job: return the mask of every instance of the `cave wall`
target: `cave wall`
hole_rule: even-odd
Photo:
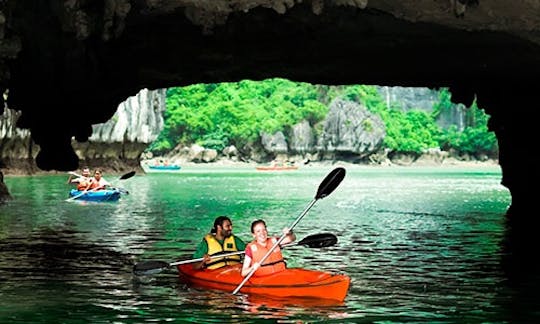
[[[21,112],[17,127],[30,130],[32,139],[41,147],[35,161],[42,170],[71,170],[77,168],[79,162],[71,143],[72,137],[83,143],[93,134],[91,125],[107,121],[114,113],[119,103],[143,88],[156,89],[200,83],[281,77],[318,84],[371,84],[386,86],[450,87],[453,102],[468,105],[476,98],[491,116],[490,127],[497,134],[500,150],[499,161],[503,171],[502,183],[511,190],[513,209],[525,210],[537,192],[530,179],[539,179],[532,154],[535,142],[534,119],[526,117],[536,108],[535,94],[540,67],[540,3],[531,1],[504,1],[438,0],[432,1],[300,0],[219,0],[197,1],[121,0],[88,1],[82,0],[8,0],[0,3],[0,91],[9,90],[7,106]]]
[[[142,89],[139,93],[128,98],[119,104],[113,116],[107,122],[92,125],[92,134],[87,141],[81,142],[72,139],[71,144],[79,160],[80,165],[88,166],[93,169],[98,167],[108,172],[122,172],[140,169],[140,157],[150,144],[156,140],[164,126],[164,114],[166,107],[166,89],[158,89],[154,90]],[[40,171],[35,162],[40,146],[32,140],[30,131],[15,127],[22,113],[9,108],[5,108],[4,114],[0,116],[0,168],[10,174],[33,174]],[[68,120],[67,123],[77,124],[78,120]]]

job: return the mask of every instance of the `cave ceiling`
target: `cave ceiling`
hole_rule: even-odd
[[[513,144],[518,139],[535,137],[527,128],[535,127],[531,119],[519,120],[514,116],[527,113],[536,102],[536,91],[540,69],[540,1],[425,0],[421,1],[315,0],[311,1],[291,0],[201,0],[197,1],[123,0],[86,1],[82,0],[7,0],[0,2],[0,84],[4,92],[8,91],[7,107],[23,112],[17,126],[30,129],[34,140],[42,149],[35,161],[43,170],[72,170],[78,166],[78,160],[71,146],[71,138],[85,142],[91,134],[91,125],[108,120],[114,113],[119,103],[143,88],[155,89],[201,83],[262,79],[280,77],[316,84],[370,84],[395,86],[450,87],[453,101],[469,105],[475,99],[493,118],[489,125],[498,137],[504,174],[503,183],[516,192],[515,183],[526,174],[509,166],[518,157],[528,163],[526,147],[532,143]]]

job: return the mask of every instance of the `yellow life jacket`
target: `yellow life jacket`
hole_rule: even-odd
[[[222,246],[216,238],[211,234],[204,236],[208,246],[208,254],[211,256],[218,253],[227,252],[233,252],[238,251],[235,241],[234,234],[225,239]],[[235,255],[222,258],[212,258],[209,263],[205,265],[209,269],[216,269],[228,265],[239,264],[241,261],[241,255]]]
[[[268,257],[261,266],[255,271],[254,276],[263,276],[271,274],[285,270],[286,266],[279,246],[277,246]],[[263,246],[254,241],[248,244],[248,248],[250,248],[252,253],[252,263],[260,262],[267,253],[271,248],[277,241],[275,238],[268,238],[267,241],[266,246]]]

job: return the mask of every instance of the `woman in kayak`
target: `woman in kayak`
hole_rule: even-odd
[[[90,179],[90,181],[86,189],[84,190],[90,190],[94,191],[106,189],[108,187],[110,187],[110,183],[102,177],[102,170],[98,169],[94,171],[94,177]]]
[[[279,237],[268,237],[267,229],[264,220],[255,220],[251,226],[251,230],[254,240],[250,243],[246,247],[244,260],[241,275],[244,276],[248,275],[251,271],[255,271],[253,275],[256,276],[262,276],[267,275],[284,270],[286,266],[284,259],[279,246],[275,247],[270,254],[264,261],[261,266],[260,262],[268,252],[269,252],[279,239]],[[286,235],[280,243],[285,244],[293,242],[296,238],[295,234],[287,228],[282,231]]]

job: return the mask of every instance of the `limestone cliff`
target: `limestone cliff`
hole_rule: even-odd
[[[141,154],[157,137],[163,128],[164,123],[163,116],[165,109],[166,89],[160,89],[151,91],[144,89],[138,93],[119,104],[117,110],[110,120],[105,123],[92,125],[92,135],[87,142],[79,142],[72,138],[72,144],[81,164],[113,171],[122,171],[139,167],[139,159]],[[39,170],[35,164],[35,158],[40,147],[31,139],[30,132],[16,127],[20,113],[10,109],[6,109],[5,113],[0,116],[0,167],[10,173],[33,173]],[[76,125],[78,121],[72,119],[69,123]]]

